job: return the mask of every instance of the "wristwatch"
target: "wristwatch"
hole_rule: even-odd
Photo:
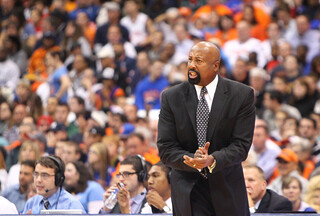
[[[168,205],[164,206],[162,210],[166,213],[170,212],[172,210],[167,206]]]
[[[209,171],[209,173],[213,173],[212,172],[216,165],[216,160],[214,159],[213,163],[207,167]]]

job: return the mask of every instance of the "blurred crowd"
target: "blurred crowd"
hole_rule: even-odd
[[[245,165],[258,165],[264,172],[269,188],[287,197],[293,204],[295,212],[300,208],[296,202],[302,202],[319,212],[320,208],[320,41],[320,3],[316,0],[137,0],[1,0],[0,9],[1,32],[0,41],[0,193],[18,184],[22,199],[27,199],[35,191],[31,183],[33,176],[20,170],[31,161],[37,160],[42,156],[53,154],[60,157],[67,166],[76,161],[82,161],[85,165],[75,165],[66,170],[65,188],[76,194],[87,187],[74,184],[72,170],[98,182],[104,190],[114,183],[119,170],[119,162],[128,156],[141,155],[152,165],[160,161],[156,144],[161,91],[187,80],[188,51],[196,43],[203,40],[212,42],[221,49],[220,75],[254,88],[257,118],[252,147]],[[300,184],[299,192],[288,192],[291,184]],[[295,176],[289,182],[284,179],[289,176]],[[16,207],[21,213],[24,204]]]

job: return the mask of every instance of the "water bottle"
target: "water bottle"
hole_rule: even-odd
[[[111,195],[107,198],[105,202],[105,206],[109,209],[113,209],[117,202],[117,193],[119,189],[117,189],[119,188],[115,189]],[[124,187],[123,183],[119,183],[117,184],[121,187]]]

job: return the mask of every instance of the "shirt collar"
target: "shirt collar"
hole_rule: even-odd
[[[130,199],[134,202],[132,203],[137,203],[137,204],[142,202],[142,201],[145,197],[147,192],[145,188],[144,188],[142,192],[135,196]]]
[[[61,188],[63,189],[59,188],[58,189],[54,194],[47,198],[48,202],[49,201],[51,207],[55,205],[56,205],[57,200],[58,202],[58,197],[62,195],[64,190],[65,189]],[[43,204],[43,200],[46,199],[46,198],[43,197],[42,201],[39,203]]]
[[[218,81],[218,75],[216,75],[213,81],[206,86],[207,90],[210,100],[213,100],[214,95],[217,87]],[[200,99],[200,93],[203,86],[195,85],[194,85],[196,90],[198,99]]]

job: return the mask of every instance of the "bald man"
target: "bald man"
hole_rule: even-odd
[[[218,75],[220,62],[220,53],[218,48],[210,42],[200,42],[192,47],[189,54],[188,67],[188,81],[165,90],[162,94],[158,130],[158,142],[159,154],[163,162],[172,168],[171,183],[173,210],[173,215],[182,216],[244,216],[249,214],[246,189],[242,171],[241,162],[246,159],[252,140],[255,118],[255,111],[253,90],[247,86],[224,78]],[[206,90],[201,89],[206,86]]]

